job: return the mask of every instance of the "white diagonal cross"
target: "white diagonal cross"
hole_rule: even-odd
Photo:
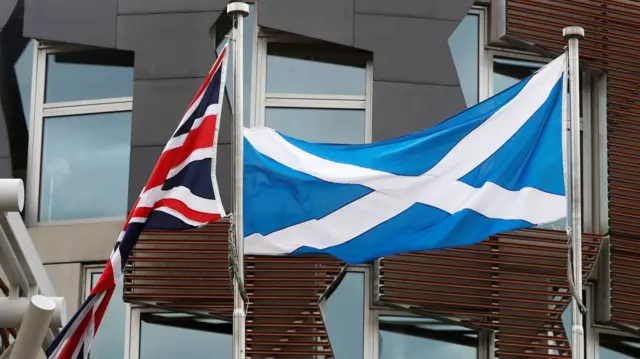
[[[274,254],[290,253],[301,246],[301,240],[306,246],[322,249],[345,243],[403,212],[416,203],[421,203],[453,214],[464,209],[470,209],[489,218],[526,220],[531,223],[545,223],[554,221],[565,216],[566,208],[565,197],[530,188],[512,192],[488,181],[482,188],[475,188],[457,180],[471,171],[486,160],[509,140],[543,104],[560,78],[565,68],[565,57],[561,56],[531,78],[518,95],[465,137],[430,170],[421,176],[402,176],[353,165],[334,162],[313,155],[291,144],[274,131],[266,128],[255,128],[245,132],[245,136],[258,152],[288,167],[328,182],[346,184],[358,184],[375,190],[318,220],[311,220],[288,227],[264,236],[255,234],[245,238],[245,253]],[[511,204],[505,208],[504,203]]]

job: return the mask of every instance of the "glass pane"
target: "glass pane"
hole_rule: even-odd
[[[572,310],[573,305],[571,301],[569,303],[563,312],[561,317],[565,331],[568,340],[568,344],[569,348],[571,346],[572,338],[572,323],[573,319]]]
[[[449,39],[449,45],[467,106],[470,107],[476,105],[479,100],[478,96],[479,82],[479,16],[475,14],[468,14],[458,26]]]
[[[599,359],[625,359],[640,358],[640,339],[604,334],[600,334],[600,338]]]
[[[40,199],[40,221],[70,220],[75,219],[115,217],[125,216],[127,209],[129,163],[131,124],[131,113],[127,112],[45,118],[44,123]]]
[[[178,314],[148,317],[141,320],[140,346],[140,359],[169,359],[182,358],[195,359],[232,358],[232,345],[231,324],[213,320],[197,320],[192,319],[187,321]],[[203,327],[203,331],[185,327],[189,325]]]
[[[312,109],[300,108],[267,108],[265,112],[265,124],[266,126],[277,130],[289,136],[311,142],[332,143],[349,144],[364,143],[365,139],[365,110]]]
[[[343,53],[335,48],[323,50],[321,45],[313,47],[309,45],[291,44],[269,44],[267,60],[266,89],[268,93],[324,94],[351,95],[365,95],[366,74],[366,58],[353,53]]]
[[[254,4],[249,4],[250,9],[248,16],[244,18],[243,27],[243,122],[245,127],[249,127],[251,118],[251,90],[253,51],[253,43],[254,33],[253,29],[254,19]],[[233,109],[233,51],[233,47],[231,44],[228,49],[229,53],[227,69],[227,74],[225,84],[227,95],[231,108]],[[221,41],[215,51],[218,56],[226,41]]]
[[[108,98],[127,97],[133,95],[133,66],[132,55],[108,50],[92,50],[90,51],[77,51],[48,54],[47,59],[47,64],[45,94],[45,102],[56,102],[86,100]]]
[[[365,286],[363,273],[348,273],[332,295],[328,298],[324,308],[323,315],[330,342],[336,359],[354,359],[363,358],[364,336],[364,304]]]
[[[469,359],[476,359],[478,343],[477,333],[469,329],[439,322],[430,319],[416,318],[380,316],[379,321],[379,359],[413,359],[426,358]]]
[[[524,61],[501,58],[495,58],[493,65],[493,90],[494,94],[500,93],[529,76],[542,67],[545,64],[528,61]]]
[[[31,90],[32,80],[34,45],[34,41],[30,40],[15,64],[14,67],[16,73],[20,95],[22,103],[23,111],[27,125],[29,125],[30,112]]]
[[[102,321],[99,329],[92,343],[90,355],[90,359],[119,359],[124,357],[126,307],[123,298],[122,282],[119,282],[116,288]],[[100,273],[93,273],[91,280],[91,287],[95,286],[100,276]]]

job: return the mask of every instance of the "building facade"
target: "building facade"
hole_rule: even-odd
[[[640,243],[640,179],[640,145],[640,4],[627,0],[254,0],[245,23],[244,100],[245,126],[270,126],[294,137],[321,142],[362,143],[387,139],[427,128],[505,89],[534,72],[563,51],[562,27],[573,25],[585,27],[587,38],[581,44],[581,97],[583,177],[585,312],[586,357],[590,359],[640,358],[640,310]],[[0,177],[19,177],[25,181],[27,200],[23,217],[58,294],[65,297],[72,314],[96,281],[120,231],[124,219],[186,107],[206,75],[232,25],[224,11],[227,0],[0,0]],[[366,265],[349,267],[329,257],[247,258],[245,269],[250,301],[247,324],[247,358],[401,359],[424,358],[478,359],[570,358],[570,297],[567,279],[567,242],[562,221],[543,228],[501,235],[469,247],[385,258]],[[227,227],[223,221],[193,232],[145,233],[131,258],[123,283],[108,310],[92,350],[93,359],[231,358],[232,293],[227,271]],[[231,206],[231,78],[229,70],[218,154],[218,177],[225,206]],[[10,331],[2,330],[2,347],[10,342]]]

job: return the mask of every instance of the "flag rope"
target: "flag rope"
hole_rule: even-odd
[[[238,240],[240,240],[237,236],[235,229],[235,223],[233,219],[233,214],[229,214],[230,224],[228,234],[228,255],[229,265],[228,270],[231,284],[233,287],[233,279],[237,280],[241,296],[248,309],[249,298],[244,284],[244,278],[237,276],[239,269],[238,257],[237,252],[237,248],[236,244]]]

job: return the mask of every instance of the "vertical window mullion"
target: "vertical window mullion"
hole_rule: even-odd
[[[32,109],[30,139],[28,149],[28,156],[27,187],[26,195],[27,199],[26,214],[26,218],[27,225],[31,226],[37,223],[40,195],[40,180],[42,153],[43,128],[44,124],[43,117],[43,111],[46,70],[46,58],[48,51],[45,49],[40,49],[40,43],[36,42],[34,46],[37,53],[35,61],[34,59],[35,72],[33,84]]]

